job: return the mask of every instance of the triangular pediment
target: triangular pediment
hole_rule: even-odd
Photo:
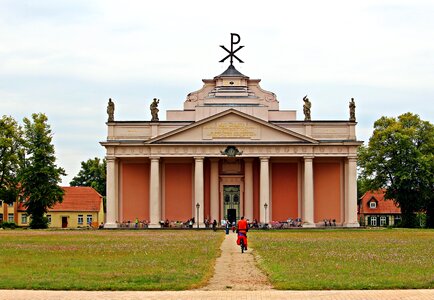
[[[235,143],[239,142],[246,143],[310,143],[310,144],[318,142],[311,138],[295,132],[238,111],[231,109],[201,120],[156,137],[146,142],[151,144],[158,143],[158,144],[165,143],[209,143],[230,142]]]

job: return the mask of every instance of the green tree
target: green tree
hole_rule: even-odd
[[[43,114],[32,114],[32,121],[24,117],[25,155],[25,160],[19,176],[21,184],[24,203],[28,214],[31,218],[30,228],[46,228],[48,225],[48,220],[44,215],[48,209],[58,202],[62,202],[64,192],[62,188],[58,185],[61,180],[61,175],[66,175],[64,169],[56,166],[55,162],[56,160],[54,147],[52,143],[52,133],[50,127],[47,123],[47,117]]]
[[[421,120],[418,115],[410,113],[404,113],[397,118],[382,117],[374,123],[374,131],[367,147],[359,148],[359,165],[361,169],[361,175],[368,188],[374,190],[381,188],[386,188],[385,198],[394,200],[401,207],[402,219],[402,227],[417,227],[415,212],[425,209],[428,215],[428,219],[432,219],[432,209],[434,193],[434,127],[430,122]]]
[[[8,203],[12,203],[18,198],[19,190],[19,183],[17,178],[17,174],[22,163],[23,153],[22,129],[12,117],[4,116],[0,120],[0,199]]]
[[[93,188],[104,197],[106,194],[106,160],[95,157],[94,159],[88,159],[87,161],[81,162],[81,169],[78,174],[74,177],[70,183],[71,186],[88,186]]]

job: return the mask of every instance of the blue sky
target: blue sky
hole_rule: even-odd
[[[434,1],[222,1],[212,2],[186,0],[182,1],[65,1],[57,0],[43,1],[0,0],[0,114],[12,116],[20,121],[34,112],[46,113],[53,130],[58,163],[69,175],[62,180],[65,186],[79,170],[81,161],[104,156],[104,150],[98,143],[106,138],[106,108],[108,97],[113,98],[116,104],[115,118],[119,120],[150,120],[149,104],[154,97],[160,98],[160,118],[165,119],[165,109],[181,109],[187,94],[202,87],[202,78],[212,78],[225,70],[228,65],[217,62],[227,54],[218,45],[229,45],[231,31],[238,33],[245,48],[237,53],[246,63],[236,65],[237,69],[251,78],[260,78],[262,87],[277,94],[281,109],[298,109],[298,119],[302,120],[302,97],[307,94],[312,102],[312,118],[322,120],[348,119],[348,101],[354,96],[357,105],[358,139],[367,141],[371,135],[373,122],[383,115],[394,116],[410,111],[431,122],[434,118]]]

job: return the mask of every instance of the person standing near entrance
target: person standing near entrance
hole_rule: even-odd
[[[237,229],[238,236],[237,241],[237,245],[241,245],[240,244],[241,239],[243,239],[245,247],[245,250],[247,250],[247,240],[248,224],[246,220],[245,221],[244,217],[243,215],[239,221],[238,220]]]
[[[225,230],[227,236],[229,233],[230,228],[230,224],[229,220],[226,219],[225,226]]]

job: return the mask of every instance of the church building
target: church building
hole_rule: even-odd
[[[232,48],[228,51],[231,62],[227,70],[211,79],[204,79],[200,89],[187,95],[182,110],[167,110],[165,121],[160,121],[158,115],[158,100],[154,99],[151,105],[152,120],[121,121],[114,118],[114,103],[110,100],[108,108],[108,131],[107,140],[100,143],[106,148],[107,170],[107,210],[105,228],[116,228],[121,221],[148,220],[150,227],[159,227],[160,220],[185,221],[194,218],[203,228],[205,219],[219,221],[225,219],[236,221],[243,215],[251,221],[255,219],[262,223],[300,218],[304,228],[324,224],[323,219],[335,219],[337,226],[358,227],[357,212],[357,184],[356,175],[357,147],[362,143],[356,139],[354,108],[350,106],[350,117],[345,120],[310,120],[310,100],[305,96],[304,120],[297,119],[295,110],[280,110],[276,95],[261,88],[259,79],[252,79],[241,73],[234,67],[232,59],[236,57]]]

